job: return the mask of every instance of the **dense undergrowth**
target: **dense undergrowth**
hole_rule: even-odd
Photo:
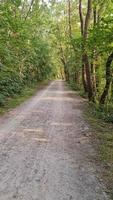
[[[102,119],[104,122],[109,123],[113,123],[113,106],[112,102],[107,102],[106,104],[102,105],[97,102],[98,103],[90,102],[89,103],[89,107],[91,108],[90,111],[91,115],[98,119]],[[82,88],[75,84],[77,83],[70,81],[69,80],[68,84],[70,88],[78,92],[80,96],[87,99],[87,95],[84,91],[83,88]]]
[[[91,109],[90,111],[92,115],[98,119],[102,119],[104,121],[108,123],[113,123],[113,105],[112,104],[108,105],[100,105],[92,103],[89,104],[91,105],[89,105]]]
[[[31,97],[41,88],[47,85],[49,81],[50,80],[43,80],[45,81],[41,81],[34,83],[29,84],[29,87],[28,85],[23,87],[19,92],[20,93],[17,93],[13,94],[12,98],[10,94],[10,97],[6,97],[4,102],[3,103],[0,107],[0,114],[3,114],[13,108],[14,108],[22,103]]]
[[[37,1],[29,1],[13,0],[15,1],[8,0],[0,1],[0,106],[5,106],[8,99],[15,98],[16,95],[21,95],[24,89],[32,85],[44,80],[49,79],[54,77],[56,72],[56,67],[54,64],[53,57],[54,53],[52,50],[52,46],[49,40],[51,36],[47,35],[50,30],[50,26],[49,21],[51,20],[50,13],[49,9],[43,4],[41,4]]]
[[[4,106],[6,102],[6,99],[14,97],[16,95],[21,93],[24,86],[24,82],[22,81],[20,81],[19,75],[15,72],[9,72],[5,70],[1,72],[0,77],[0,106]]]

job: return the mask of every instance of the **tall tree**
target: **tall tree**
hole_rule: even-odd
[[[89,92],[88,93],[89,100],[92,100],[93,98],[93,90],[91,78],[90,65],[90,64],[89,60],[86,46],[86,42],[88,37],[88,29],[90,25],[91,16],[92,8],[92,0],[88,0],[87,3],[87,10],[85,18],[85,20],[83,19],[82,4],[82,0],[79,0],[79,12],[81,27],[81,35],[83,39],[82,50],[83,50],[82,59],[83,65],[82,63],[83,82],[85,91]]]

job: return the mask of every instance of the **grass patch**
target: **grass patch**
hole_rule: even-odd
[[[95,159],[98,164],[99,168],[98,166],[99,173],[101,177],[104,181],[107,187],[107,192],[111,195],[111,199],[113,199],[113,124],[111,123],[107,123],[103,118],[103,120],[98,116],[98,112],[96,115],[96,110],[95,108],[94,105],[88,105],[86,109],[85,110],[85,117],[91,126],[92,135],[95,148],[96,148],[97,154]],[[94,113],[94,108],[95,110],[95,112]]]
[[[28,99],[36,93],[38,89],[40,89],[49,83],[47,82],[49,81],[42,81],[44,82],[40,82],[33,84],[30,85],[25,87],[20,94],[16,95],[12,98],[7,98],[7,100],[5,102],[4,106],[0,106],[0,115],[2,115],[11,109],[12,109],[19,105]]]

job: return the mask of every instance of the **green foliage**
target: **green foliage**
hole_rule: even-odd
[[[34,3],[32,8],[30,11],[30,1],[23,1],[19,0],[13,1],[7,1],[3,0],[0,5],[0,105],[4,105],[7,98],[15,96],[16,94],[20,94],[25,86],[37,81],[47,79],[53,76],[54,72],[53,61],[52,56],[53,52],[49,40],[49,36],[48,34],[50,27],[49,23],[51,19],[49,8],[43,4],[41,5],[37,2]]]
[[[33,5],[31,5],[31,1],[22,0],[2,0],[0,6],[0,83],[1,101],[8,97],[13,96],[17,93],[21,93],[21,89],[26,85],[40,80],[59,77],[66,78],[68,82],[76,88],[83,90],[83,60],[82,58],[84,50],[87,54],[90,74],[89,77],[93,83],[95,78],[95,84],[94,97],[97,103],[99,101],[106,82],[106,73],[105,69],[106,61],[109,55],[113,50],[113,36],[112,32],[113,28],[113,2],[110,0],[106,2],[105,0],[92,2],[92,11],[96,11],[96,22],[94,22],[94,12],[92,12],[92,16],[89,22],[88,32],[86,42],[81,35],[80,26],[80,21],[77,1],[71,0],[65,2],[62,0],[57,2],[53,1],[48,4],[41,1],[34,1]],[[87,8],[87,1],[83,1],[83,14],[85,19]],[[108,96],[112,97],[112,90],[109,90]],[[95,70],[92,70],[92,65],[94,66]],[[104,102],[108,103],[108,99]],[[69,6],[69,1],[70,3],[70,9]]]
[[[2,96],[2,98],[3,104],[1,104],[0,109],[0,114],[4,114],[7,111],[12,108],[14,108],[19,105],[30,97],[34,95],[40,87],[42,87],[48,84],[48,80],[40,82],[36,83],[38,84],[34,83],[31,83],[28,87],[27,85],[23,87],[20,94],[16,94],[12,97],[14,98],[8,98],[4,103],[3,98]]]
[[[90,111],[93,116],[99,119],[105,120],[104,121],[109,123],[113,123],[113,105],[109,104],[111,105],[105,105],[101,106],[103,105],[94,104],[90,103],[91,110]]]

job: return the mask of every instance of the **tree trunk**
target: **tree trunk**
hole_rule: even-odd
[[[112,82],[112,75],[111,64],[113,60],[113,53],[111,53],[107,60],[106,65],[106,82],[105,87],[100,99],[100,104],[104,104],[108,95],[111,82]]]
[[[80,73],[81,72],[77,71],[74,73],[74,82],[78,85],[80,85]]]
[[[69,30],[69,34],[70,40],[72,38],[72,34],[71,21],[71,4],[70,0],[68,0],[68,20]]]
[[[65,76],[66,81],[69,81],[69,73],[66,66],[64,66],[64,70]]]
[[[86,74],[87,85],[88,95],[89,101],[93,100],[93,91],[91,78],[90,67],[89,60],[87,54],[84,54],[83,57],[84,62],[85,66]]]
[[[87,84],[86,76],[86,72],[84,62],[82,57],[82,80],[85,93],[89,92],[88,91]]]
[[[85,91],[86,92],[87,90],[88,94],[88,97],[90,101],[93,100],[93,90],[91,78],[90,67],[89,60],[86,48],[85,45],[86,47],[86,42],[88,35],[88,30],[90,22],[91,15],[92,9],[92,0],[88,0],[87,5],[87,11],[85,19],[85,21],[83,20],[82,5],[82,0],[79,0],[79,12],[81,27],[81,36],[83,37],[84,43],[82,47],[83,52],[82,59],[82,75],[83,83]],[[85,76],[86,74],[86,78],[85,80]]]
[[[96,96],[96,77],[95,73],[96,75],[95,66],[94,62],[92,63],[91,64],[91,71],[92,81],[93,95]]]
[[[80,18],[81,30],[81,34],[83,37],[84,31],[84,23],[82,11],[82,0],[79,0],[79,14]]]
[[[95,46],[92,52],[92,56],[91,69],[91,73],[92,85],[93,95],[95,99],[96,96],[96,84],[97,86],[96,81],[96,66],[95,62],[96,58],[96,48]],[[97,23],[97,12],[96,5],[93,10],[93,26],[95,27]]]
[[[87,7],[87,11],[85,20],[84,29],[84,39],[87,39],[88,31],[89,26],[90,22],[91,15],[92,11],[92,0],[88,0]]]

